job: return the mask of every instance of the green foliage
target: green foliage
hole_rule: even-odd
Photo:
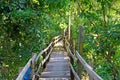
[[[0,79],[7,80],[15,80],[16,76],[17,78],[18,71],[18,67],[21,67],[25,65],[31,56],[32,51],[33,52],[38,53],[49,44],[49,43],[52,38],[53,37],[60,34],[61,33],[61,29],[59,26],[59,22],[54,18],[60,18],[59,15],[60,14],[55,14],[59,16],[51,16],[51,14],[54,15],[55,13],[49,13],[50,11],[48,6],[46,9],[47,3],[46,5],[45,1],[39,0],[30,0],[32,1],[25,0],[21,0],[17,1],[11,0],[9,1],[4,0],[0,1],[0,60],[3,59],[0,62]]]
[[[0,3],[0,61],[0,70],[0,79],[9,80],[13,80],[16,78],[18,71],[18,67],[24,66],[30,57],[32,52],[38,53],[39,52],[48,45],[50,40],[55,36],[61,34],[62,30],[67,28],[68,24],[68,17],[70,12],[70,14],[71,19],[72,39],[75,39],[76,43],[77,44],[78,39],[79,25],[83,25],[84,27],[84,52],[83,56],[90,64],[92,60],[94,65],[93,67],[96,72],[105,80],[119,80],[120,78],[120,68],[119,70],[120,64],[120,30],[120,14],[119,16],[120,10],[120,2],[119,0],[113,1],[115,0],[29,0],[1,0]],[[78,45],[76,45],[76,49],[77,47]]]
[[[58,11],[60,9],[67,9],[69,5],[68,3],[71,1],[69,0],[64,1],[66,0],[45,0],[45,4],[47,4],[48,5],[50,10],[53,10]]]
[[[120,79],[119,74],[120,76],[119,71],[120,69],[118,69],[120,66],[116,64],[120,64],[119,59],[118,57],[120,56],[119,54],[120,52],[119,50],[120,42],[119,38],[120,40],[120,22],[118,17],[120,17],[119,13],[117,13],[120,9],[117,5],[119,5],[119,0],[115,1],[111,0],[79,0],[81,1],[76,1],[76,5],[79,5],[75,7],[77,8],[77,10],[75,9],[71,11],[77,12],[76,16],[74,18],[74,23],[72,27],[73,35],[72,33],[74,39],[76,39],[76,43],[77,43],[78,37],[78,27],[76,26],[83,25],[84,27],[84,54],[82,54],[84,58],[85,58],[87,62],[91,64],[91,63],[94,64],[93,67],[98,74],[105,80],[118,80]],[[78,46],[77,44],[76,48]],[[72,16],[73,17],[74,13]]]

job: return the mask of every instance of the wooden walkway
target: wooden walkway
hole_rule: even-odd
[[[70,80],[70,72],[69,61],[69,57],[67,56],[67,52],[65,52],[63,48],[63,44],[61,40],[59,43],[58,41],[57,45],[56,43],[50,56],[50,58],[48,64],[47,63],[46,67],[42,73],[39,79],[40,80]]]
[[[73,53],[70,48],[70,44],[67,40],[66,37],[62,37],[65,39],[61,39],[63,38],[60,36],[56,36],[58,37],[54,37],[48,46],[38,54],[34,54],[29,60],[25,66],[23,67],[22,71],[21,71],[16,79],[17,80],[24,80],[27,75],[27,77],[28,79],[26,80],[32,80],[30,79],[35,80],[80,80],[80,78],[77,73],[73,66],[76,61],[77,61],[83,65],[85,70],[89,74],[90,80],[103,80],[93,69],[82,57],[78,51],[74,49],[76,51]],[[29,68],[31,68],[31,72],[28,74],[27,72]],[[66,51],[64,50],[63,46],[63,42],[62,40],[64,40],[64,44]],[[43,59],[40,63],[39,60],[42,56],[43,58]],[[44,68],[43,72],[41,74],[41,69]],[[69,57],[68,55],[69,53]],[[37,65],[38,64],[40,65]]]

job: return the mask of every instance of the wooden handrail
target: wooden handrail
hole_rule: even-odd
[[[70,48],[70,43],[65,39],[65,41]]]
[[[91,77],[95,80],[104,80],[95,72],[94,72],[92,67],[88,65],[86,61],[82,58],[78,52],[79,51],[76,51],[76,55],[77,55],[79,61],[81,62],[85,69]]]
[[[39,53],[36,59],[36,63],[37,62],[40,56],[41,55],[49,49],[52,45],[60,40],[61,36],[61,35],[58,36],[53,38],[51,43],[43,50]]]
[[[74,61],[79,60],[82,64],[89,75],[95,80],[103,80],[97,73],[93,71],[93,68],[89,65],[87,63],[80,55],[77,50],[75,53],[76,53],[76,56],[74,55],[73,54],[71,50],[70,49],[70,44],[65,38],[65,46],[67,50],[67,53],[68,51],[70,55]],[[76,75],[77,75],[71,63],[70,62],[70,67],[76,79],[78,80],[80,79],[77,79]],[[76,57],[77,56],[77,59]]]
[[[63,37],[61,35],[57,35],[59,36],[56,36],[51,40],[55,41],[53,40]]]
[[[52,47],[53,44],[57,42],[62,38],[61,35],[53,38],[51,43],[49,44],[47,48],[46,48],[38,54],[37,58],[36,59],[36,63],[37,61],[41,55],[45,52],[51,47],[51,49],[47,56],[43,59],[41,63],[40,63],[36,72],[33,76],[32,80],[34,80],[36,75],[36,73],[37,75],[40,70],[41,66],[45,65],[44,64],[48,59],[51,53],[53,48]]]
[[[73,55],[72,51],[70,49],[70,45],[68,41],[66,39],[65,42],[66,42],[68,46],[65,46],[67,50],[70,54],[70,56],[74,59],[72,60],[77,61],[77,59],[75,55]]]
[[[30,59],[29,60],[27,63],[18,76],[16,80],[22,80],[29,67],[31,66],[32,61],[34,61],[37,55],[38,54],[34,54],[34,56]]]
[[[43,59],[40,65],[43,66],[43,65],[48,59],[53,49],[53,47],[44,59]],[[40,68],[40,66],[37,71],[37,74],[39,72]]]
[[[80,80],[79,76],[78,75],[75,71],[71,63],[69,62],[70,67],[74,75],[76,80]]]
[[[74,56],[69,47],[67,47],[68,52],[69,52],[71,57],[72,57],[74,61],[77,61],[77,58]]]
[[[52,48],[45,58],[42,60],[41,64],[43,65],[48,59],[53,49],[54,48]]]
[[[70,54],[71,58],[69,58],[74,60],[73,62],[69,62],[69,65],[71,69],[71,76],[74,75],[75,79],[76,80],[80,80],[80,79],[78,75],[75,71],[72,65],[74,64],[71,64],[75,62],[74,61],[77,61],[77,57],[74,55],[73,54],[71,50],[70,51],[70,46],[69,42],[65,39],[65,46],[66,48],[68,53]],[[73,77],[70,78],[73,79]],[[71,60],[70,59],[70,61],[71,61]]]
[[[50,49],[51,48],[52,48],[53,44],[57,42],[62,38],[61,35],[56,37],[55,36],[52,40],[52,42],[50,42],[50,44],[43,50],[37,55],[38,54],[33,54],[35,55],[31,58],[29,60],[25,66],[19,74],[17,78],[15,79],[18,80],[22,80],[28,69],[28,68],[32,67],[30,68],[34,68],[40,56]],[[41,68],[39,67],[44,64],[47,60],[49,57],[52,50],[53,49],[51,49],[47,56],[46,57],[40,64],[38,68]],[[32,74],[34,73],[34,69],[32,69]],[[40,69],[38,69],[38,70],[39,70]],[[34,75],[32,75],[32,76],[33,76]]]
[[[53,42],[51,42],[46,48],[39,53],[35,61],[37,62],[40,56],[45,52],[52,46]]]

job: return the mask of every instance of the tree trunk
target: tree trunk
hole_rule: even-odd
[[[70,10],[69,13],[69,17],[68,28],[68,41],[70,41],[71,37],[71,25],[70,14]]]

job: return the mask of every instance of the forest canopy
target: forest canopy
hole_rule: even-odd
[[[70,22],[72,33],[71,37],[74,41],[75,39],[76,49],[78,49],[78,41],[79,25],[85,26],[84,27],[84,40],[83,53],[82,55],[86,60],[90,64],[92,60],[92,66],[95,71],[105,80],[119,80],[120,78],[120,9],[119,4],[120,6],[120,0],[0,0],[0,80],[15,80],[18,74],[18,67],[21,67],[25,65],[31,56],[33,51],[35,53],[39,53],[42,49],[46,47],[54,36],[60,35],[68,27],[69,23],[69,17],[71,21],[71,24]]]

